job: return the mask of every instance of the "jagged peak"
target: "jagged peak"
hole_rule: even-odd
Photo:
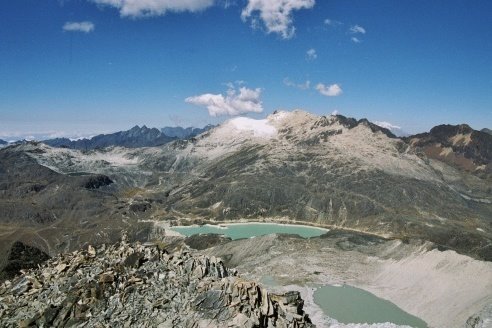
[[[437,134],[442,133],[451,134],[455,134],[472,133],[474,130],[467,124],[452,125],[448,124],[441,124],[443,125],[438,125],[434,127],[430,130],[430,134]]]

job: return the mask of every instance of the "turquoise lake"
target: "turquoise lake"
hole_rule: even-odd
[[[388,322],[400,325],[406,325],[419,328],[426,328],[428,327],[424,321],[412,315],[405,312],[392,303],[376,296],[364,290],[346,285],[340,286],[328,286],[319,287],[315,292],[314,297],[315,303],[319,305],[325,314],[341,323],[367,323],[371,324]]]
[[[234,240],[244,238],[248,238],[276,233],[292,234],[296,234],[304,238],[316,237],[328,232],[328,230],[314,227],[295,225],[288,225],[264,223],[249,223],[245,224],[236,224],[220,226],[207,225],[199,226],[180,226],[172,227],[173,230],[186,236],[190,236],[196,234],[202,234],[209,233],[222,234]]]

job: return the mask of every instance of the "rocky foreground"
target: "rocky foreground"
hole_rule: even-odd
[[[12,280],[4,282],[0,287],[0,326],[5,327],[156,327],[313,327],[307,314],[303,312],[303,302],[298,292],[288,292],[284,294],[271,294],[255,282],[242,279],[235,271],[225,268],[221,260],[185,250],[167,251],[153,243],[133,244],[123,241],[110,247],[103,246],[61,255],[48,261],[40,268],[26,272]]]

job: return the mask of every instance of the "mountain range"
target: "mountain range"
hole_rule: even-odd
[[[173,140],[154,147],[135,148],[139,140],[147,140],[144,136],[159,136],[162,131],[142,127],[111,135],[118,142],[134,135],[129,148],[90,149],[107,145],[98,138],[85,150],[52,147],[44,143],[28,142],[0,149],[0,266],[8,266],[10,249],[16,241],[32,246],[51,256],[60,252],[78,249],[79,245],[108,243],[116,240],[121,230],[127,230],[132,240],[148,240],[152,234],[155,224],[217,223],[243,220],[300,223],[366,233],[389,239],[429,241],[441,249],[451,249],[478,259],[492,261],[492,213],[491,136],[464,125],[435,127],[428,133],[401,139],[394,136],[391,132],[364,119],[358,120],[341,116],[318,116],[299,110],[291,112],[277,112],[260,121],[238,116],[193,138]]]
[[[88,138],[73,140],[66,138],[58,138],[41,141],[51,147],[60,147],[73,149],[86,150],[116,146],[131,148],[146,147],[152,147],[159,146],[177,139],[182,139],[191,138],[209,129],[214,126],[209,125],[202,128],[198,128],[166,127],[160,130],[156,128],[149,128],[144,125],[141,127],[137,125],[129,130],[116,132],[111,134],[101,134],[88,139]]]

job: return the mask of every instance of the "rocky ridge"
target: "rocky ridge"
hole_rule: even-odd
[[[162,133],[170,137],[175,137],[181,139],[185,139],[194,137],[215,127],[214,125],[209,124],[201,128],[197,128],[189,127],[185,128],[177,126],[178,127],[165,127],[160,129]]]
[[[87,250],[63,254],[50,260],[38,269],[28,271],[12,280],[5,281],[0,287],[0,327],[66,327],[73,326],[96,327],[129,327],[137,325],[142,327],[313,327],[307,315],[302,311],[303,302],[297,291],[280,294],[269,293],[255,282],[242,279],[235,271],[225,268],[221,260],[214,257],[207,257],[181,248],[172,252],[162,250],[154,243],[128,243],[124,238],[121,243],[95,248],[89,245]]]

